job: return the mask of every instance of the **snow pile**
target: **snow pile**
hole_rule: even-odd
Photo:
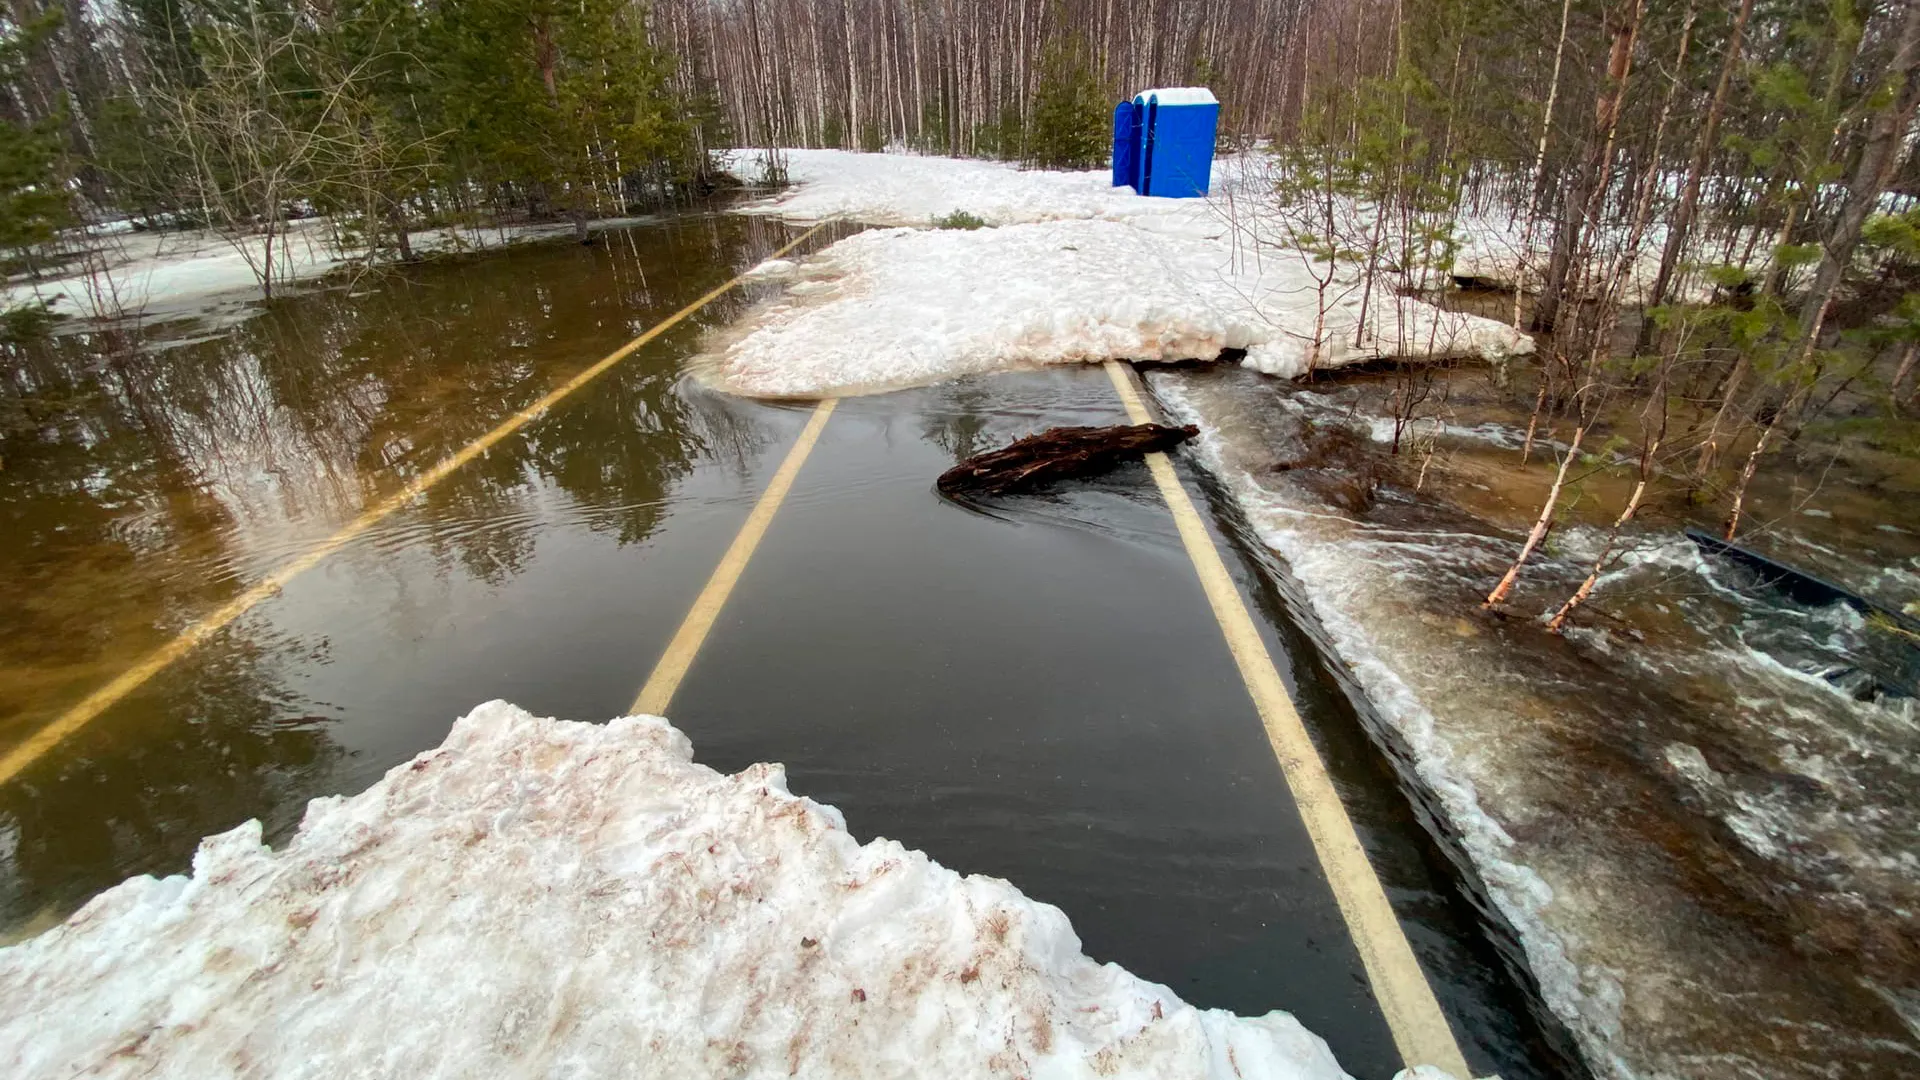
[[[1274,187],[1276,162],[1258,151],[1215,156],[1209,199],[1148,198],[1111,185],[1110,171],[1056,172],[1025,169],[1010,163],[901,154],[862,154],[842,150],[782,150],[792,189],[747,210],[807,222],[840,217],[876,225],[925,226],[935,218],[963,210],[992,225],[1092,218],[1130,222],[1162,232],[1239,233],[1239,250],[1245,251],[1252,239],[1278,246],[1279,236],[1266,203]],[[1451,224],[1458,243],[1450,273],[1487,285],[1510,288],[1518,282],[1533,290],[1541,285],[1553,238],[1551,222],[1539,222],[1530,230],[1519,211],[1497,208],[1466,213]],[[1640,303],[1656,275],[1665,229],[1657,224],[1647,229],[1622,288],[1623,303]],[[1392,214],[1382,229],[1368,206],[1342,201],[1342,236],[1382,236],[1388,250],[1398,225]],[[742,176],[763,172],[763,151],[732,151],[728,165]],[[1681,297],[1695,303],[1711,299],[1712,288],[1695,274],[1678,283]],[[1602,251],[1623,245],[1629,230],[1622,222],[1605,223]],[[1163,104],[1189,88],[1155,91]]]
[[[1177,200],[1143,198],[1128,188],[1112,188],[1109,171],[1065,172],[1026,170],[1005,162],[898,154],[866,154],[835,150],[792,149],[781,151],[793,189],[748,210],[803,222],[843,217],[874,224],[923,226],[935,219],[962,210],[994,225],[1072,218],[1130,217],[1148,213],[1206,210]],[[757,175],[764,170],[761,151],[733,151],[727,165],[737,175]]]
[[[1553,222],[1542,220],[1529,230],[1518,214],[1502,211],[1486,214],[1466,214],[1453,224],[1458,243],[1450,273],[1464,280],[1511,290],[1516,284],[1534,292],[1544,285],[1554,237]],[[1629,306],[1645,304],[1657,276],[1666,235],[1665,224],[1649,224],[1624,272],[1619,289],[1619,302]],[[1603,224],[1596,246],[1601,264],[1593,279],[1596,291],[1619,271],[1618,253],[1625,249],[1632,229],[1625,223],[1611,222]],[[1669,299],[1699,304],[1711,302],[1716,297],[1712,282],[1697,273],[1681,273],[1670,284]]]
[[[759,310],[713,351],[718,381],[735,392],[772,396],[875,390],[1018,366],[1070,362],[1212,358],[1225,349],[1246,349],[1245,366],[1287,378],[1371,358],[1503,357],[1531,351],[1532,340],[1505,325],[1396,295],[1380,282],[1369,297],[1345,285],[1322,295],[1301,259],[1268,255],[1256,265],[1236,249],[1230,229],[1201,219],[1177,229],[1168,221],[1061,220],[970,231],[897,229],[863,233],[839,242],[807,264],[781,301]]]
[[[1282,1011],[1253,1019],[1191,1008],[1162,987],[1086,958],[1064,915],[995,878],[963,877],[889,840],[858,845],[835,810],[789,794],[779,765],[755,765],[730,778],[692,762],[689,742],[662,719],[626,718],[605,726],[544,720],[497,701],[458,721],[443,746],[395,769],[362,795],[313,801],[297,836],[279,853],[263,847],[257,821],[204,841],[190,878],[135,878],[101,895],[63,926],[0,953],[0,1072],[14,1080],[79,1075],[166,1077],[769,1076],[1344,1077],[1324,1043]]]

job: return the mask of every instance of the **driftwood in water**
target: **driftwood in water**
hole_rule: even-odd
[[[1021,439],[1004,448],[972,457],[939,476],[935,487],[945,495],[1006,494],[1029,490],[1056,480],[1100,474],[1125,461],[1140,459],[1150,452],[1165,451],[1199,434],[1196,426],[1175,427],[1153,424],[1105,427],[1057,427]]]

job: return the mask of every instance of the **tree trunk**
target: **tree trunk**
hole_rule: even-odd
[[[1517,330],[1521,324],[1521,310],[1526,268],[1532,259],[1532,243],[1538,212],[1539,195],[1544,179],[1544,169],[1552,119],[1558,96],[1563,58],[1567,39],[1572,0],[1564,0],[1547,98],[1544,107],[1532,173],[1521,252],[1515,273],[1512,324]]]
[[[1493,609],[1503,604],[1508,598],[1524,566],[1540,545],[1552,523],[1568,472],[1578,453],[1587,430],[1584,425],[1575,429],[1571,444],[1561,461],[1555,478],[1538,517],[1519,555],[1500,581],[1483,602],[1482,609]]]
[[[859,102],[854,47],[855,42],[851,0],[841,0],[841,7],[845,48],[844,56],[847,80],[847,103],[848,129],[843,140],[844,147],[856,150],[861,149],[860,132]]]
[[[1782,416],[1787,411],[1784,405],[1767,423],[1748,456],[1733,494],[1733,499],[1722,538],[1728,541],[1733,540],[1741,522],[1747,490],[1757,470],[1758,465]]]
[[[416,257],[411,244],[408,224],[402,205],[397,201],[389,203],[388,214],[389,223],[393,230],[401,259],[406,262],[414,262]]]
[[[1899,364],[1889,386],[1889,407],[1896,415],[1899,411],[1900,389],[1915,366],[1916,358],[1920,356],[1920,341],[1909,341],[1904,347]]]
[[[1649,465],[1660,444],[1656,439],[1643,454],[1639,478],[1625,508],[1613,524],[1602,552],[1592,565],[1589,573],[1577,590],[1556,612],[1547,625],[1550,631],[1559,633],[1574,610],[1589,598],[1617,545],[1620,532],[1633,518],[1649,485],[1650,473]]]
[[[1802,360],[1809,356],[1817,344],[1832,298],[1859,242],[1863,227],[1905,154],[1906,139],[1920,96],[1920,2],[1909,2],[1886,82],[1894,92],[1885,107],[1873,115],[1840,212],[1823,244],[1819,268],[1800,315]]]
[[[1606,79],[1596,99],[1592,149],[1584,165],[1569,186],[1540,301],[1535,314],[1535,325],[1542,330],[1552,330],[1564,301],[1575,255],[1579,251],[1581,235],[1598,215],[1599,205],[1605,194],[1617,126],[1645,0],[1635,0],[1627,20],[1612,27]]]
[[[1692,220],[1697,208],[1702,180],[1716,144],[1715,135],[1724,112],[1733,75],[1739,65],[1745,30],[1753,8],[1753,0],[1742,0],[1731,29],[1726,54],[1682,188],[1681,196],[1669,222],[1660,265],[1646,299],[1646,306],[1653,307],[1664,303],[1681,254],[1686,244]],[[1636,351],[1646,351],[1654,328],[1650,320],[1642,323]]]

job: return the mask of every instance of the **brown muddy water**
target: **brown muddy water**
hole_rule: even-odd
[[[630,363],[363,536],[0,787],[0,909],[8,926],[43,924],[127,873],[178,871],[201,835],[257,814],[284,831],[313,794],[362,788],[397,758],[436,742],[450,716],[403,723],[494,696],[521,696],[561,715],[604,717],[622,711],[654,655],[618,630],[635,609],[684,609],[762,478],[766,450],[789,439],[792,418],[782,409],[743,415],[723,401],[679,393],[673,356],[750,299],[735,294],[664,337],[646,362]],[[58,336],[22,373],[23,404],[7,416],[0,482],[0,585],[10,602],[0,625],[0,745],[14,745],[252,582],[329,535],[372,503],[787,238],[790,230],[754,219],[711,215],[610,237],[592,249],[545,244],[397,272],[356,288],[311,289],[236,323],[231,303],[207,319]],[[615,640],[633,648],[619,685],[589,676]],[[619,554],[646,547],[659,572],[635,577]]]
[[[1261,729],[1151,480],[1141,467],[1059,494],[970,511],[938,499],[931,479],[964,455],[1055,423],[1118,423],[1122,410],[1097,367],[1002,375],[843,402],[668,711],[715,768],[784,760],[796,791],[840,806],[856,836],[892,836],[962,871],[994,874],[1067,911],[1092,957],[1115,961],[1203,1006],[1295,1012],[1360,1078],[1388,1077],[1399,1062]],[[807,417],[807,408],[727,399],[685,377],[702,335],[758,299],[750,289],[712,305],[326,559],[0,786],[0,941],[37,932],[129,874],[185,872],[199,838],[259,816],[272,843],[291,834],[308,798],[354,791],[443,738],[454,716],[499,697],[546,715],[595,720],[622,714]],[[190,624],[571,375],[788,240],[796,231],[761,218],[708,213],[606,234],[596,246],[531,245],[291,297],[236,323],[230,304],[213,319],[60,337],[22,373],[0,437],[0,587],[0,751],[18,743]],[[1224,502],[1217,526],[1340,790],[1475,1070],[1517,1079],[1582,1073],[1511,958],[1517,946],[1432,840],[1387,754],[1373,741]]]
[[[1392,377],[1351,377],[1300,387],[1218,368],[1154,373],[1149,383],[1175,416],[1210,427],[1199,456],[1246,508],[1251,533],[1282,560],[1280,573],[1341,665],[1379,741],[1393,750],[1410,795],[1444,824],[1452,850],[1516,930],[1546,998],[1574,1030],[1596,1074],[1625,1077],[1894,1077],[1920,1074],[1920,730],[1914,699],[1877,691],[1872,673],[1911,678],[1915,647],[1844,608],[1797,606],[1679,536],[1684,524],[1712,525],[1719,509],[1694,507],[1672,489],[1649,503],[1576,630],[1559,639],[1533,617],[1556,607],[1583,578],[1630,486],[1622,470],[1588,472],[1504,619],[1480,615],[1477,605],[1513,558],[1551,480],[1555,446],[1518,467],[1531,395],[1497,390],[1483,369],[1445,373],[1398,459],[1390,455]],[[1747,542],[1898,609],[1920,598],[1920,473],[1909,460],[1838,442],[1776,457],[1757,481]],[[1348,426],[1362,435],[1340,458],[1301,470],[1305,430]],[[1346,474],[1376,467],[1386,479],[1371,506],[1345,500],[1324,473]]]

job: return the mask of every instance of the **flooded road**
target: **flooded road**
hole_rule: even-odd
[[[938,499],[931,479],[962,456],[1051,424],[1119,422],[1123,409],[1100,369],[1076,368],[977,379],[842,402],[668,711],[705,762],[723,770],[784,760],[796,791],[841,807],[855,836],[896,838],[963,872],[995,874],[1067,912],[1094,958],[1115,961],[1204,1007],[1294,1011],[1358,1077],[1388,1077],[1399,1059],[1249,700],[1146,469],[1136,466],[1080,489],[971,510]],[[808,408],[723,398],[685,377],[701,334],[757,299],[747,290],[706,309],[305,574],[0,786],[0,922],[14,938],[42,928],[127,874],[182,872],[200,837],[260,816],[270,841],[288,835],[310,797],[355,791],[443,737],[454,716],[499,697],[543,715],[596,720],[623,713],[803,425]],[[0,631],[0,748],[13,746],[188,625],[571,375],[796,235],[765,220],[711,214],[608,235],[598,247],[532,246],[288,300],[232,328],[168,325],[126,338],[65,336],[35,373],[38,413],[10,423],[0,481],[0,573],[16,606]],[[1416,952],[1475,1071],[1518,1078],[1579,1073],[1492,941],[1331,676],[1252,561],[1230,559]],[[1245,540],[1224,517],[1213,523],[1228,554]]]
[[[680,363],[705,325],[726,319],[752,297],[725,297],[544,419],[472,464],[247,615],[0,788],[0,909],[8,926],[46,921],[129,873],[178,871],[200,836],[256,814],[284,832],[313,794],[360,789],[395,762],[438,742],[452,716],[481,699],[506,696],[548,714],[602,718],[621,712],[707,572],[797,426],[791,410],[750,406],[680,389]],[[0,472],[0,571],[12,606],[0,626],[0,744],[11,746],[217,606],[572,374],[783,243],[795,232],[761,220],[711,215],[613,236],[593,249],[551,244],[406,271],[354,294],[338,289],[291,300],[199,342],[199,326],[173,324],[119,340],[96,334],[59,337],[35,374],[42,421],[15,424]]]
[[[1526,471],[1516,467],[1528,415],[1471,386],[1485,374],[1464,371],[1424,474],[1422,445],[1391,461],[1390,378],[1292,387],[1226,368],[1153,375],[1151,384],[1177,415],[1212,427],[1200,454],[1242,500],[1261,543],[1279,554],[1370,710],[1377,741],[1392,748],[1415,801],[1430,804],[1527,946],[1529,965],[1602,1076],[1887,1077],[1920,1069],[1920,907],[1919,730],[1913,698],[1871,691],[1858,668],[1895,669],[1913,653],[1846,607],[1802,608],[1695,548],[1678,530],[1697,515],[1677,489],[1651,501],[1577,627],[1563,640],[1531,618],[1558,605],[1584,577],[1626,492],[1618,477],[1592,475],[1579,488],[1504,620],[1481,616],[1478,603],[1511,561],[1555,470],[1549,449]],[[1784,460],[1758,483],[1747,541],[1898,607],[1920,594],[1913,477],[1854,452],[1844,472]],[[1295,469],[1308,430],[1360,427],[1360,443],[1321,468]],[[1349,475],[1377,467],[1384,481],[1372,503],[1340,505],[1322,470]]]

